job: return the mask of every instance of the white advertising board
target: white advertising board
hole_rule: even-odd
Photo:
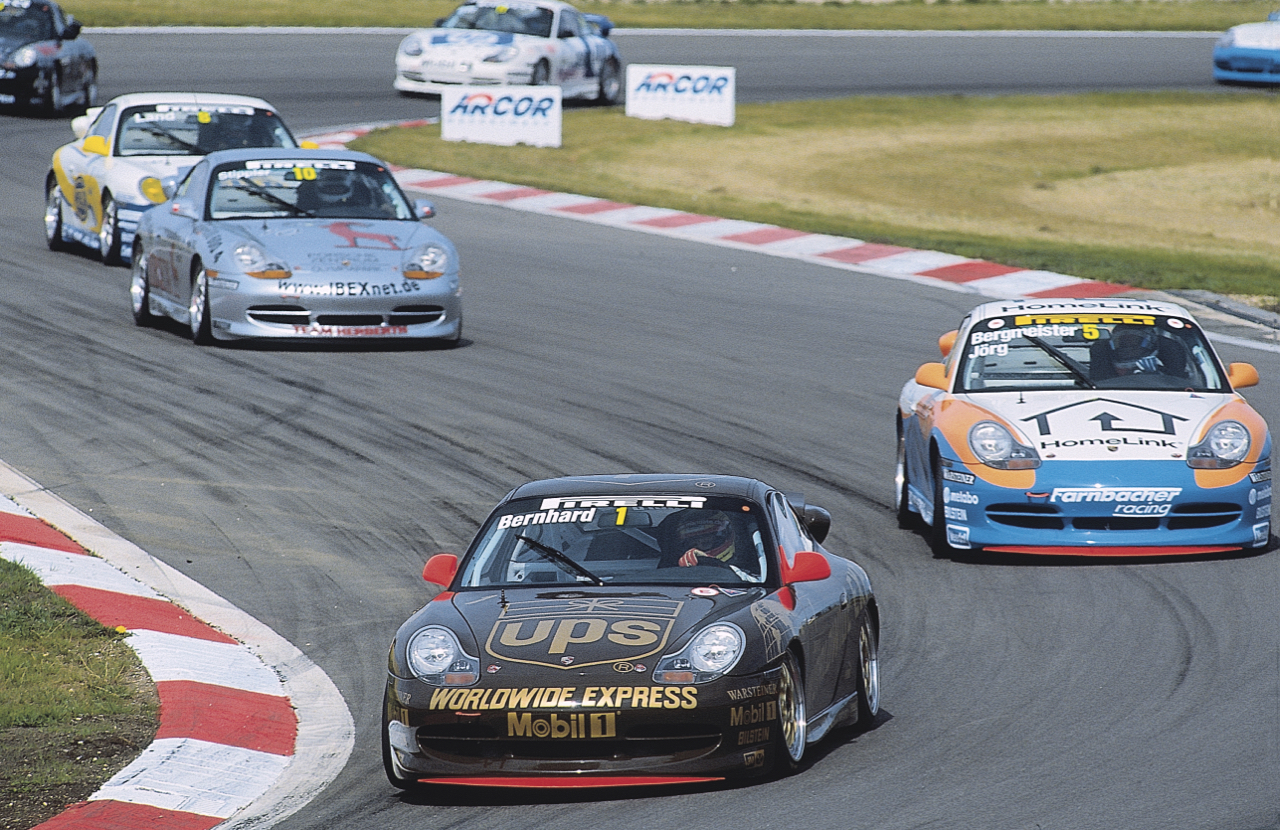
[[[627,83],[625,112],[627,116],[648,119],[670,119],[732,127],[735,119],[735,95],[736,73],[734,67],[678,66],[631,64],[627,68]]]
[[[562,108],[561,91],[558,86],[492,86],[488,87],[463,86],[443,91],[441,98],[441,135],[444,140],[505,145],[525,144],[541,147],[560,147],[562,135]]]

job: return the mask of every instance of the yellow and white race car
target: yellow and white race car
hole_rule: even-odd
[[[161,180],[181,177],[205,155],[216,150],[255,147],[295,148],[299,145],[272,105],[262,99],[237,95],[194,93],[136,93],[119,96],[75,119],[70,123],[77,140],[55,151],[45,185],[45,231],[49,249],[62,250],[75,243],[97,250],[104,264],[128,262],[132,238],[142,212],[165,200]]]

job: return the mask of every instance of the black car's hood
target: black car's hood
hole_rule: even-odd
[[[5,36],[0,33],[0,60],[6,60],[18,49],[31,42],[19,37]]]
[[[547,670],[577,671],[589,667],[631,664],[636,672],[650,668],[688,631],[738,609],[763,595],[763,590],[732,590],[728,594],[713,589],[682,586],[650,586],[634,589],[610,587],[551,590],[526,588],[458,593],[450,601],[466,621],[476,639],[482,664],[519,665]]]

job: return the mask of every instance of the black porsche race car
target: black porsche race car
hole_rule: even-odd
[[[703,781],[796,770],[808,746],[842,724],[870,724],[879,709],[879,609],[865,570],[819,546],[831,525],[828,512],[750,478],[691,475],[616,475],[561,478],[528,483],[510,492],[487,518],[465,555],[437,554],[427,562],[422,577],[443,590],[399,628],[390,651],[382,735],[384,768],[391,784],[404,790],[427,784],[545,787],[609,787]]]
[[[37,108],[55,115],[72,106],[84,109],[95,105],[98,92],[96,53],[91,45],[80,38],[81,24],[50,0],[0,0],[0,105]]]

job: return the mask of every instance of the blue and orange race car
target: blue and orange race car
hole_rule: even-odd
[[[1258,371],[1248,363],[1222,364],[1192,315],[1175,304],[1123,299],[1000,300],[979,306],[939,341],[945,361],[923,365],[901,391],[897,417],[896,503],[901,525],[911,526],[919,513],[939,554],[971,549],[1008,553],[1092,556],[1148,556],[1204,554],[1267,546],[1271,537],[1271,438],[1265,421],[1236,390],[1258,384]]]

